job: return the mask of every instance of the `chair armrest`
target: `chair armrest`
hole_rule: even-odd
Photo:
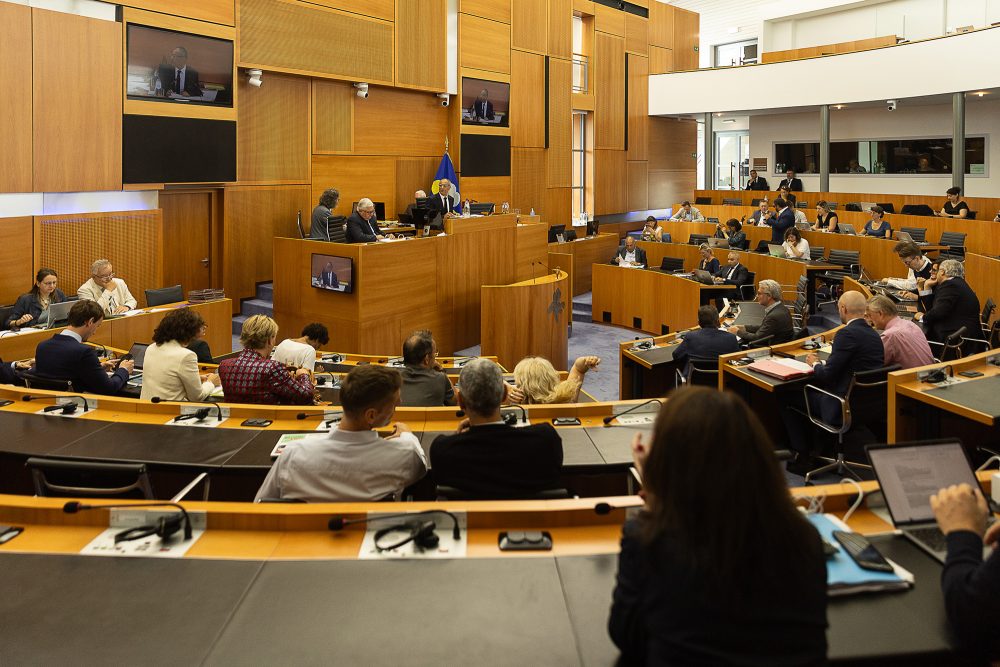
[[[813,416],[811,410],[809,399],[809,391],[811,390],[819,394],[827,396],[834,399],[840,404],[841,410],[841,415],[843,424],[848,424],[847,413],[847,401],[842,397],[814,385],[808,384],[803,388],[807,417],[815,424],[822,425],[829,430],[834,428],[832,425],[828,424],[821,419]]]

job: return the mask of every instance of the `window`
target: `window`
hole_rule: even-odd
[[[587,184],[589,172],[588,168],[588,157],[587,124],[588,114],[584,111],[574,111],[572,118],[572,132],[573,136],[572,157],[572,215],[574,219],[579,219],[582,212],[588,211],[588,191]]]
[[[715,67],[724,67],[744,65],[757,63],[757,39],[718,45],[715,46]]]
[[[843,142],[830,142],[830,173],[915,174],[951,174],[952,138],[898,139]],[[784,174],[787,169],[792,169],[799,173],[818,173],[819,143],[775,144],[774,174]],[[965,174],[984,174],[986,170],[986,137],[967,137],[965,145]]]
[[[582,16],[574,15],[573,19],[572,40],[572,85],[574,93],[587,93],[588,89],[589,67],[589,60],[584,49],[584,33],[586,26]]]

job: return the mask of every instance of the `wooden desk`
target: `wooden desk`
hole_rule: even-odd
[[[187,306],[198,312],[203,318],[208,326],[206,338],[213,353],[219,355],[230,352],[232,346],[231,323],[231,313],[232,303],[228,298],[215,301],[187,305],[187,302],[166,305],[144,310],[139,314],[105,320],[90,341],[95,344],[127,350],[136,342],[151,342],[153,331],[166,314],[175,308]],[[64,327],[54,329],[10,335],[0,336],[0,357],[7,361],[32,358],[39,343],[62,331]]]
[[[574,273],[572,295],[574,296],[588,292],[592,290],[592,264],[605,263],[614,256],[619,244],[618,236],[610,233],[601,233],[596,236],[579,238],[570,242],[549,244],[549,252],[568,254],[573,255]]]

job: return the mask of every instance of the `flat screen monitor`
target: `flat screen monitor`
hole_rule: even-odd
[[[510,87],[509,83],[467,77],[462,78],[462,124],[504,127],[509,127],[509,107]]]
[[[311,259],[311,285],[315,288],[335,292],[353,293],[355,284],[353,274],[353,258],[313,253]]]
[[[470,213],[474,215],[491,215],[495,209],[495,203],[489,202],[481,202],[479,203],[474,203],[470,204]]]
[[[233,41],[136,24],[127,24],[127,45],[126,94],[128,99],[153,101],[185,105],[202,105],[232,107],[234,47]]]
[[[558,236],[563,235],[565,239],[565,225],[551,225],[548,231],[548,242],[553,243],[558,242]]]
[[[586,224],[587,234],[588,237],[592,236],[596,236],[599,232],[599,227],[600,223],[598,219],[589,219]]]
[[[124,183],[169,183],[228,182],[236,180],[236,122],[182,117],[127,114],[122,117],[122,157],[123,179]]]
[[[373,202],[374,207],[375,211],[376,220],[383,221],[386,219],[385,206],[385,202]],[[357,202],[352,202],[352,212],[357,210]]]
[[[462,175],[463,179],[469,176],[511,176],[511,137],[475,134],[461,134]],[[475,192],[463,192],[467,195],[475,196]]]

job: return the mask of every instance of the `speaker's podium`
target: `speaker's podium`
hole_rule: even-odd
[[[499,363],[510,371],[520,359],[530,355],[546,357],[558,369],[566,368],[568,344],[568,325],[571,309],[571,286],[567,272],[556,268],[551,274],[507,285],[485,285],[481,287],[481,314],[482,354],[497,357]]]

